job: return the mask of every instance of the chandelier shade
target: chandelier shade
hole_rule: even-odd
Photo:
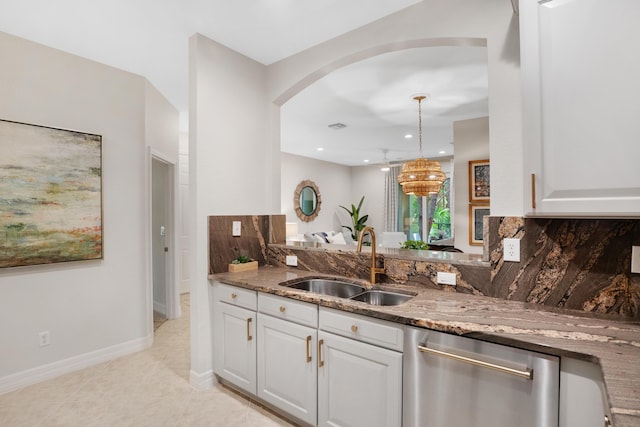
[[[441,167],[439,162],[424,158],[422,154],[422,124],[421,101],[427,98],[423,95],[419,95],[412,98],[418,101],[419,119],[419,132],[420,158],[405,162],[402,166],[401,171],[397,179],[402,188],[403,193],[408,195],[423,196],[438,192],[442,184],[446,179],[446,175],[441,171]]]
[[[442,182],[446,181],[446,176],[441,170],[439,162],[426,159],[422,157],[415,160],[409,161],[404,163],[398,176],[398,181],[402,187],[403,194],[412,194],[418,196],[425,196],[432,193],[437,193],[440,189]]]

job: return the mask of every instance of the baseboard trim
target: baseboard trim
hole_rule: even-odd
[[[65,359],[19,372],[0,378],[0,395],[13,391],[75,371],[147,349],[153,344],[153,333],[151,335],[94,351],[75,356]]]
[[[190,372],[190,385],[199,390],[207,390],[213,387],[217,383],[212,369],[204,373],[198,373],[192,370]]]

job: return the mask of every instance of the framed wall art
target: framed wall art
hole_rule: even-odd
[[[487,203],[490,199],[490,164],[488,159],[484,160],[477,160],[469,161],[469,201],[473,203],[476,202],[483,202]]]
[[[483,217],[490,214],[490,207],[486,204],[469,204],[469,244],[475,246],[479,246],[483,244]]]
[[[102,163],[102,137],[98,135],[15,122],[0,119],[0,268],[47,264],[71,261],[102,259],[103,254]]]

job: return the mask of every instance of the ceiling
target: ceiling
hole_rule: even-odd
[[[188,38],[199,33],[266,65],[270,64],[419,2],[415,0],[125,0],[96,2],[83,0],[0,0],[0,31],[8,33],[146,77],[182,113],[186,113],[188,104]],[[283,151],[348,165],[362,164],[365,158],[373,162],[381,162],[384,148],[389,150],[388,160],[395,160],[418,156],[418,144],[415,139],[410,143],[399,137],[409,130],[417,131],[417,103],[410,97],[417,92],[426,92],[434,97],[424,103],[425,155],[434,157],[430,151],[451,144],[451,121],[487,115],[486,49],[482,48],[430,48],[385,54],[338,70],[306,89],[283,106],[282,141]],[[336,121],[348,126],[336,132],[326,127]],[[477,53],[462,52],[471,49]]]

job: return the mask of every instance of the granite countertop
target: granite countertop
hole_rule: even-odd
[[[611,317],[499,299],[409,286],[393,285],[392,290],[417,294],[411,300],[398,306],[374,306],[364,303],[292,289],[278,284],[306,277],[327,277],[331,275],[299,270],[266,266],[255,270],[237,273],[223,273],[210,276],[211,279],[246,288],[287,297],[341,310],[404,324],[427,328],[559,356],[569,356],[598,364],[602,371],[614,427],[640,427],[640,323]],[[371,287],[368,283],[347,278],[348,281]],[[390,289],[388,285],[375,285],[379,288]]]

